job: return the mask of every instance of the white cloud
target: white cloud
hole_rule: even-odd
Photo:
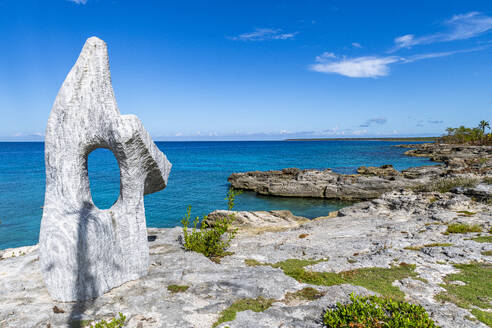
[[[487,16],[478,12],[471,12],[466,14],[456,15],[442,23],[447,27],[447,31],[416,37],[412,33],[395,38],[395,47],[391,50],[394,51],[403,48],[409,48],[416,45],[429,44],[439,42],[445,42],[468,39],[478,36],[492,29],[492,17]]]
[[[80,5],[80,4],[85,5],[87,2],[87,0],[66,0],[72,2],[73,2]]]
[[[407,64],[426,59],[436,58],[450,56],[455,54],[472,52],[486,49],[491,47],[491,45],[445,52],[439,52],[418,54],[407,57],[389,56],[367,56],[351,58],[342,57],[342,58],[337,57],[334,53],[326,52],[315,58],[317,63],[310,66],[311,70],[322,73],[332,73],[354,78],[374,78],[386,76],[390,73],[390,65],[398,63],[403,64]]]
[[[354,48],[362,48],[361,44],[356,42],[353,42],[352,45]]]
[[[344,58],[338,60],[333,54],[329,53],[331,56],[321,56],[315,57],[318,63],[310,66],[310,69],[317,72],[326,73],[332,73],[354,78],[375,78],[388,75],[390,70],[389,67],[390,64],[398,62],[400,58],[395,56],[381,57],[370,56],[364,57],[358,57],[350,59]]]
[[[244,33],[234,37],[228,37],[232,40],[249,41],[255,41],[276,40],[284,40],[293,39],[299,32],[286,33],[282,33],[281,29],[262,28],[258,28],[252,32]]]

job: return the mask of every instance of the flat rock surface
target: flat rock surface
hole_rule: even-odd
[[[457,271],[452,264],[476,261],[490,263],[492,258],[481,254],[492,249],[492,244],[469,240],[478,233],[444,235],[448,222],[462,222],[480,224],[486,232],[491,228],[492,220],[491,206],[476,202],[462,194],[416,193],[408,191],[394,191],[374,200],[356,204],[341,210],[338,217],[310,221],[284,231],[276,231],[257,234],[239,233],[229,249],[233,254],[222,259],[219,265],[197,253],[185,251],[180,244],[181,228],[148,230],[149,235],[156,235],[156,240],[150,243],[150,267],[148,276],[128,282],[91,301],[76,303],[61,303],[52,300],[42,280],[37,249],[30,249],[8,256],[12,250],[6,251],[0,262],[0,327],[65,327],[83,320],[109,319],[121,312],[127,316],[127,327],[211,327],[219,317],[219,313],[238,299],[262,297],[277,300],[264,312],[243,311],[238,313],[234,321],[224,323],[218,327],[321,327],[321,318],[326,308],[348,300],[351,292],[366,295],[372,292],[360,286],[338,285],[328,287],[303,284],[284,274],[282,270],[268,266],[246,266],[245,259],[273,263],[289,259],[326,259],[305,269],[320,272],[336,272],[369,267],[386,267],[403,262],[416,265],[416,272],[423,281],[407,278],[392,282],[405,293],[407,301],[422,305],[439,325],[446,328],[465,327],[486,327],[482,324],[464,317],[473,317],[470,312],[451,303],[440,303],[433,297],[444,289],[440,285],[444,276]],[[286,294],[309,286],[325,292],[324,296],[314,301],[300,300],[293,303],[284,300]],[[423,247],[417,251],[404,248],[410,246],[422,246],[430,243],[452,243],[447,247]],[[190,286],[185,292],[172,293],[166,288],[172,284]],[[468,211],[466,216],[458,211]]]

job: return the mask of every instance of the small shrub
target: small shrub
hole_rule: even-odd
[[[422,306],[412,304],[402,301],[396,301],[389,298],[383,298],[376,296],[362,297],[352,294],[350,295],[351,303],[347,304],[338,303],[334,309],[328,309],[324,315],[323,322],[328,328],[371,328],[394,327],[404,327],[433,328],[437,327],[429,317],[425,310]]]
[[[186,292],[184,291],[188,290],[189,286],[185,285],[176,285],[172,284],[172,285],[167,286],[167,290],[171,292],[171,293],[175,293]]]
[[[482,232],[482,230],[481,226],[475,224],[473,225],[458,223],[453,223],[448,225],[446,232],[447,234],[452,233],[457,233],[461,234],[473,232]]]
[[[212,227],[208,227],[206,223],[206,216],[202,221],[199,229],[198,227],[200,220],[197,216],[193,221],[193,227],[191,231],[189,231],[191,206],[189,206],[186,214],[182,221],[183,227],[184,247],[188,250],[197,252],[204,255],[213,261],[220,262],[220,258],[229,254],[226,250],[237,233],[237,229],[232,229],[231,226],[235,219],[233,214],[215,221]],[[226,199],[228,202],[228,209],[233,210],[235,196],[241,193],[230,189],[227,195]]]
[[[488,184],[492,184],[492,177],[486,177],[482,179],[482,182]]]
[[[119,317],[118,318],[114,318],[109,322],[103,320],[93,325],[91,323],[90,328],[122,328],[126,320],[126,316],[125,316],[121,313],[119,313]]]

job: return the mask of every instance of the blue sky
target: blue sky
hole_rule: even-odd
[[[447,126],[476,125],[481,119],[492,120],[492,1],[309,1],[182,1],[56,0],[44,1],[0,0],[0,140],[42,140],[51,106],[62,83],[88,37],[97,36],[108,43],[114,90],[121,113],[136,113],[155,140],[239,140],[282,139],[294,137],[421,136],[441,134]]]

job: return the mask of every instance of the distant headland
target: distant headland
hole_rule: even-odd
[[[440,137],[395,137],[371,138],[365,137],[367,138],[309,138],[289,139],[285,139],[285,141],[378,141],[399,142],[434,142]]]

